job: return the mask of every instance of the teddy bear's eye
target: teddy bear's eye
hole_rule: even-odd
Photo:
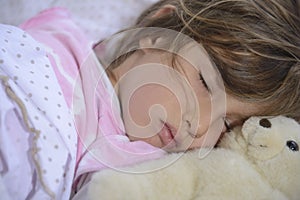
[[[259,125],[265,128],[271,128],[272,125],[270,121],[266,118],[263,118],[259,121]]]
[[[286,144],[289,149],[293,151],[299,151],[299,147],[297,143],[294,141],[290,140],[289,142],[288,140]]]

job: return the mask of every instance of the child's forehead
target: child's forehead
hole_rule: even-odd
[[[216,91],[214,92],[219,92],[219,90],[222,90],[222,92],[225,92],[225,89],[221,74],[219,72],[217,68],[206,51],[204,47],[200,44],[194,41],[193,41],[189,43],[188,43],[181,48],[180,49],[176,55],[180,62],[184,65],[183,67],[189,66],[193,68],[204,77],[206,83],[210,88],[211,89]]]
[[[188,62],[199,70],[203,69],[204,67],[213,72],[215,71],[215,69],[214,65],[211,60],[208,54],[202,45],[196,42],[191,42],[181,47],[177,54],[178,55],[185,60],[188,61]]]

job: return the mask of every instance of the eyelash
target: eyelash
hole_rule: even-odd
[[[199,73],[199,78],[202,82],[205,88],[209,91],[210,91],[210,90],[202,75],[203,74]]]
[[[211,91],[210,90],[201,73],[199,73],[199,78],[202,82],[204,86],[207,90],[207,91]],[[227,130],[228,131],[230,131],[232,129],[229,122],[225,119],[224,118],[224,123]]]
[[[209,91],[210,91],[210,89],[204,79],[201,73],[199,73],[199,78],[202,82],[205,88]],[[230,124],[227,120],[228,119],[224,118],[224,123],[227,130],[227,131],[231,131],[232,129],[232,128]]]

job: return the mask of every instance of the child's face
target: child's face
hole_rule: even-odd
[[[180,56],[176,56],[176,64],[172,63],[170,53],[162,53],[162,51],[144,50],[137,51],[113,72],[117,78],[117,92],[121,103],[122,115],[126,132],[131,141],[141,140],[170,152],[183,151],[203,146],[214,146],[221,134],[226,131],[225,122],[233,126],[238,124],[248,117],[256,113],[258,108],[256,106],[240,102],[225,93],[221,78],[213,67],[208,57],[201,48],[188,47],[180,52]]]

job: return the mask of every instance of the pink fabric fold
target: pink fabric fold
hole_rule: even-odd
[[[96,171],[110,167],[116,168],[141,162],[146,160],[159,158],[166,153],[162,150],[154,147],[142,141],[130,142],[125,134],[123,123],[120,114],[119,103],[112,86],[103,68],[98,61],[92,50],[92,45],[89,40],[73,22],[69,13],[64,8],[54,8],[45,11],[21,25],[21,27],[38,41],[45,45],[48,50],[48,57],[54,70],[63,93],[66,102],[70,110],[74,115],[78,138],[75,179],[85,173]]]

